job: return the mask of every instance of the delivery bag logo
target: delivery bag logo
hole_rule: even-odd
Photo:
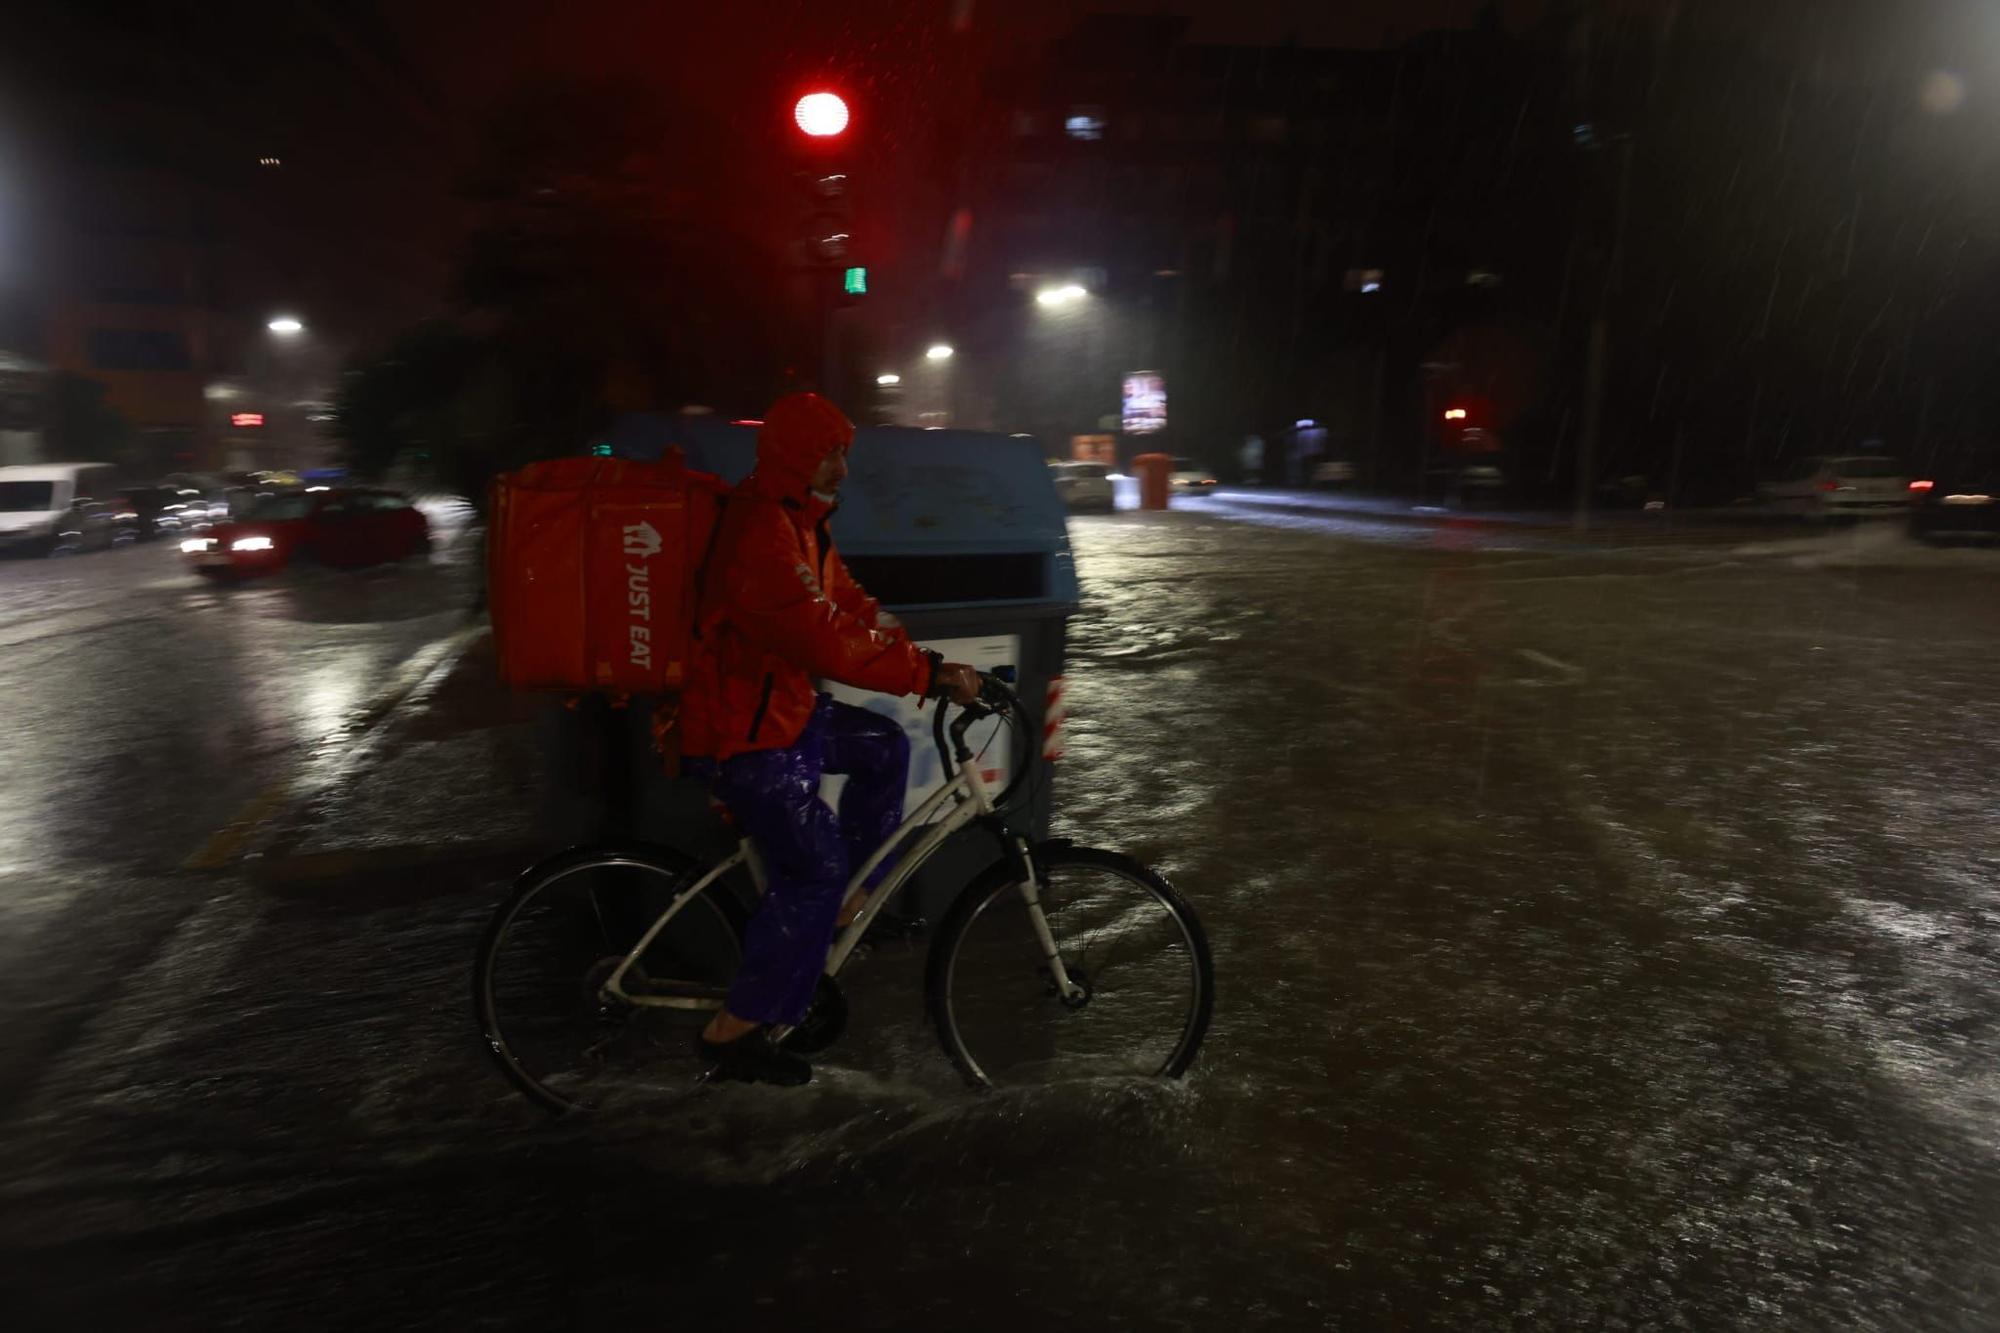
[[[628,558],[624,566],[627,584],[629,659],[631,666],[650,671],[653,665],[651,622],[653,605],[650,561],[664,546],[659,532],[647,522],[623,526],[623,553]]]
[[[646,522],[623,526],[624,552],[627,556],[648,559],[658,554],[662,547],[662,539],[657,530]]]

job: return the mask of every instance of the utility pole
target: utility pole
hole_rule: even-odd
[[[1592,494],[1611,344],[1611,310],[1621,288],[1623,254],[1629,213],[1635,139],[1630,133],[1621,133],[1611,141],[1620,156],[1611,244],[1591,328],[1585,375],[1584,408],[1576,466],[1574,527],[1579,533],[1590,527]]]

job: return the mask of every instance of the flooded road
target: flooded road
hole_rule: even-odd
[[[2000,766],[2000,556],[1968,551],[1937,562],[1878,536],[1643,549],[1529,543],[1446,522],[1375,536],[1222,504],[1073,523],[1087,609],[1072,626],[1060,832],[1156,862],[1203,914],[1220,991],[1208,1044],[1184,1084],[1101,1083],[980,1097],[961,1089],[922,1018],[920,945],[885,945],[853,974],[854,1023],[808,1090],[693,1089],[614,1118],[548,1124],[500,1081],[476,1046],[464,995],[473,942],[510,862],[348,863],[283,881],[251,864],[202,875],[173,870],[239,804],[168,782],[159,809],[115,856],[74,836],[0,874],[15,902],[71,886],[3,983],[18,1023],[0,1152],[0,1274],[26,1328],[138,1316],[151,1327],[552,1327],[618,1316],[742,1327],[1000,1328],[1025,1320],[1140,1328],[1990,1328],[2000,1321],[2000,815],[1990,793]],[[399,728],[317,808],[313,856],[529,823],[532,723],[432,711]],[[325,659],[252,632],[247,646],[294,717]],[[29,831],[119,811],[72,792],[56,815],[16,813],[31,772],[5,771],[8,816]],[[18,743],[60,752],[82,733],[59,713],[28,722]],[[423,639],[414,632],[354,678],[365,696]],[[102,695],[127,747],[138,719],[136,685]],[[268,777],[312,769],[311,750],[273,742]],[[14,676],[10,698],[52,698],[38,676]]]

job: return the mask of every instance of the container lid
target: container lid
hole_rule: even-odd
[[[831,528],[840,550],[858,566],[901,557],[1014,557],[1008,568],[1018,569],[1020,556],[1041,556],[1046,561],[1039,596],[1005,596],[1020,580],[1007,578],[1008,589],[979,586],[978,565],[953,560],[971,597],[924,598],[928,605],[964,605],[1030,601],[1074,607],[1079,594],[1068,541],[1066,512],[1036,439],[985,432],[861,426],[849,454],[849,472]],[[755,461],[756,427],[706,416],[648,416],[623,420],[611,434],[615,450],[628,458],[657,458],[671,443],[683,449],[690,467],[717,474],[734,484],[748,474]]]

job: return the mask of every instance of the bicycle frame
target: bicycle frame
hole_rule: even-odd
[[[991,794],[970,753],[960,753],[956,775],[924,800],[850,877],[842,899],[852,895],[903,842],[921,830],[877,889],[865,899],[861,911],[836,937],[825,965],[825,976],[836,977],[873,920],[948,839],[971,824],[994,813]],[[722,1006],[721,997],[632,994],[623,987],[625,976],[681,907],[738,866],[747,866],[760,895],[767,885],[761,861],[750,840],[744,839],[739,847],[672,900],[600,988],[603,997],[637,1007],[714,1010]],[[1017,849],[1026,872],[1019,885],[1043,956],[1063,996],[1079,998],[1082,989],[1070,979],[1041,906],[1037,871],[1023,844]],[[788,1028],[778,1028],[774,1035],[781,1037]],[[941,820],[935,816],[950,803]]]

